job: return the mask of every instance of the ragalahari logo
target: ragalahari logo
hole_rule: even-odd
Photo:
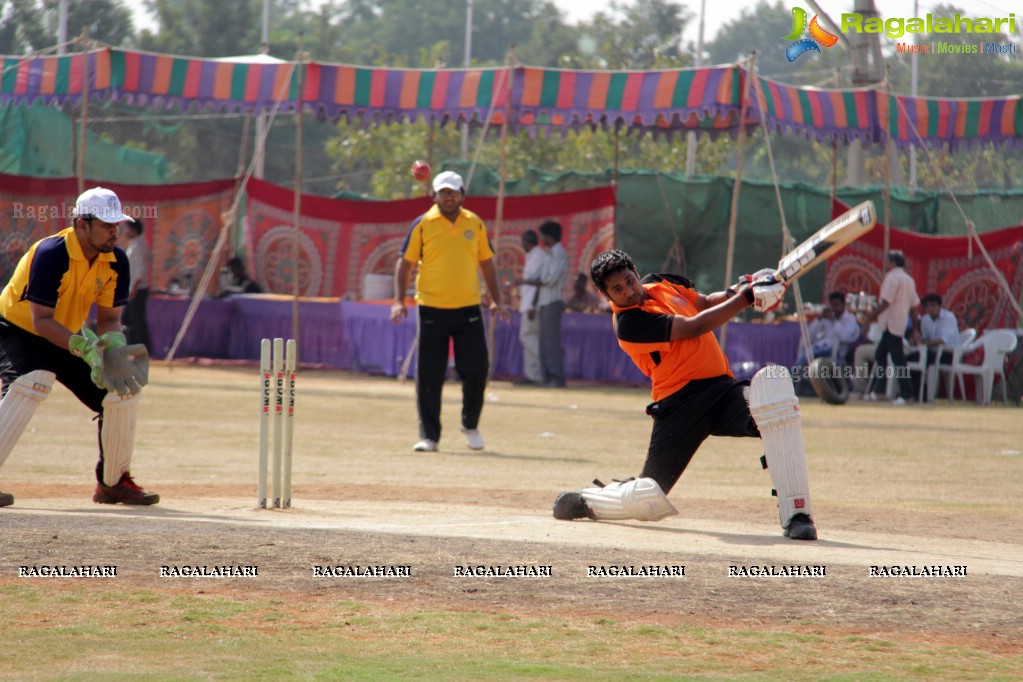
[[[818,15],[815,15],[807,26],[807,12],[799,6],[791,9],[792,15],[792,30],[784,39],[788,41],[795,41],[788,46],[785,51],[788,62],[793,62],[800,56],[809,51],[821,52],[820,46],[827,48],[834,46],[838,40],[838,36],[828,32],[821,28],[818,22]],[[805,32],[809,32],[810,38],[802,38]]]

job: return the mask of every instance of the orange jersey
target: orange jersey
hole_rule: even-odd
[[[691,318],[700,312],[696,307],[698,293],[687,279],[673,275],[651,275],[642,278],[642,283],[649,296],[641,305],[622,308],[612,305],[615,332],[621,347],[645,375],[651,378],[653,400],[659,401],[677,392],[692,380],[710,378],[724,375],[733,376],[726,357],[713,333],[708,333],[692,338],[670,340],[672,319],[676,314]]]

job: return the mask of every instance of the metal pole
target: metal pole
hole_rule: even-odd
[[[58,20],[58,54],[62,55],[66,53],[65,43],[67,42],[67,29],[68,7],[67,0],[60,0]]]
[[[268,54],[269,50],[269,24],[270,0],[263,0],[262,22],[261,43],[261,52],[264,54]]]
[[[79,41],[82,50],[83,66],[81,108],[79,144],[76,173],[78,194],[84,193],[85,177],[85,163],[87,147],[88,116],[90,89],[89,49],[90,45],[88,27],[83,26]]]
[[[302,108],[306,56],[303,50],[303,41],[300,33],[299,40],[299,51],[297,57],[297,72],[296,111],[295,162],[293,206],[293,229],[291,249],[292,269],[292,337],[296,342],[296,359],[300,345],[300,312],[299,299],[300,295],[301,253],[301,204],[302,182],[302,136],[303,130],[302,119],[303,115]]]
[[[912,140],[909,151],[909,187],[915,191],[917,184],[917,177],[916,140]],[[915,98],[918,94],[918,54],[914,51],[911,55],[911,95]],[[918,16],[918,0],[914,0],[914,17]],[[919,34],[914,34],[914,44],[919,43]]]
[[[697,137],[695,131],[688,131],[687,136],[686,179],[691,178],[695,171],[697,144]],[[698,33],[696,55],[695,53],[694,65],[698,68],[702,66],[703,60],[705,21],[704,21],[706,0],[701,0],[700,19]]]
[[[465,44],[463,65],[467,70],[471,64],[472,35],[473,17],[473,0],[466,0]],[[468,157],[469,137],[469,123],[468,119],[464,123],[461,132],[461,158],[464,162]]]

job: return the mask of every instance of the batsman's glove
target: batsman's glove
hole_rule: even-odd
[[[751,284],[754,298],[753,308],[758,312],[768,312],[776,309],[784,298],[788,285],[783,281],[777,278],[773,272],[756,280]]]
[[[748,274],[740,275],[736,284],[727,289],[733,295],[739,293],[744,285],[751,285],[756,281],[761,279],[767,276],[776,274],[776,270],[771,268],[763,268],[752,274]]]

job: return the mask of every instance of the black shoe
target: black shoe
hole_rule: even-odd
[[[809,540],[814,541],[818,538],[816,528],[811,518],[807,515],[802,513],[798,513],[791,518],[788,526],[784,531],[784,536],[797,540]]]
[[[145,492],[141,487],[136,484],[130,474],[125,472],[115,486],[107,486],[102,483],[98,483],[93,496],[94,503],[113,504],[121,503],[128,505],[150,505],[158,503],[160,498],[158,494]]]
[[[556,499],[553,508],[553,517],[559,520],[571,520],[583,518],[596,519],[594,515],[589,509],[585,501],[582,497],[580,491],[563,491]]]
[[[536,386],[541,385],[541,382],[534,381],[527,378],[511,381],[512,385],[519,386]]]
[[[14,501],[13,495],[6,493],[0,492],[0,507],[4,507],[13,505]]]

